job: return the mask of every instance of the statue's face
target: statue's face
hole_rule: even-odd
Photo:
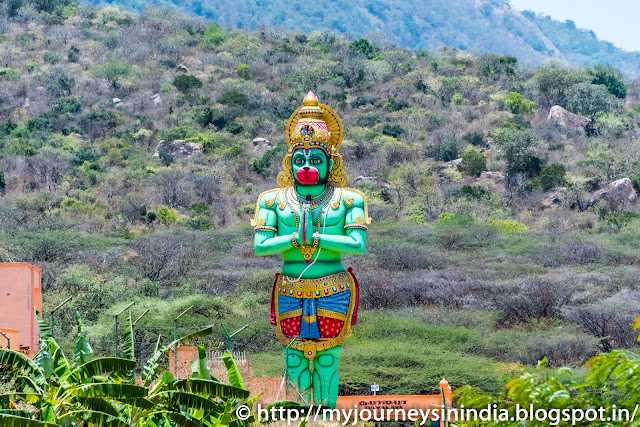
[[[292,158],[292,168],[296,184],[301,185],[327,184],[330,171],[333,165],[333,160],[330,160],[323,150],[316,148],[310,149],[299,149],[294,151]]]

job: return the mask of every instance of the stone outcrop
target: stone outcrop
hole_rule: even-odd
[[[200,145],[192,142],[187,142],[183,140],[177,140],[169,141],[163,140],[158,143],[154,156],[159,156],[160,150],[174,157],[180,158],[181,157],[187,157],[192,156],[197,153],[201,151]]]
[[[584,130],[584,128],[590,121],[588,118],[572,113],[565,109],[561,107],[556,105],[551,108],[548,115],[547,120],[554,122],[564,127],[575,130]]]
[[[550,194],[540,203],[539,208],[541,210],[549,209],[563,206],[566,201],[567,191],[567,187],[563,187],[557,189]]]
[[[161,98],[160,98],[159,94],[154,94],[149,98],[152,103],[157,106],[158,105],[162,102]]]
[[[176,71],[179,73],[189,73],[190,70],[189,69],[184,63],[182,63],[177,66]]]
[[[274,147],[273,143],[271,141],[264,138],[254,138],[252,142],[255,151],[262,149],[266,150]]]
[[[491,181],[495,183],[496,184],[504,184],[505,182],[505,176],[503,173],[499,172],[482,172],[479,177],[481,179]]]
[[[606,203],[609,209],[616,211],[628,210],[637,204],[637,195],[629,178],[622,178],[622,179],[612,182],[599,190],[591,194],[586,207],[590,207],[601,201]]]

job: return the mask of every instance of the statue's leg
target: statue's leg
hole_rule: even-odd
[[[318,352],[314,360],[313,373],[313,382],[314,404],[326,407],[335,408],[338,392],[338,363],[341,350],[341,345],[336,347]]]
[[[311,402],[311,376],[309,368],[309,360],[305,358],[302,351],[284,347],[285,364],[287,372],[287,386],[293,384],[309,405]],[[295,401],[299,400],[296,395]]]

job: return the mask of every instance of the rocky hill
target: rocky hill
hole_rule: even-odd
[[[347,35],[353,39],[364,37],[390,42],[402,47],[434,51],[443,46],[468,51],[472,53],[495,52],[515,56],[523,63],[540,65],[549,60],[558,60],[573,66],[589,66],[601,63],[613,65],[632,77],[640,75],[640,53],[627,53],[608,42],[599,40],[592,31],[579,29],[570,21],[565,23],[529,12],[519,13],[505,0],[358,0],[354,1],[328,0],[309,2],[302,0],[213,0],[205,2],[197,0],[161,0],[150,2],[134,0],[116,0],[112,1],[88,0],[93,4],[112,4],[142,12],[148,5],[158,5],[214,20],[224,27],[252,29],[265,28],[277,28],[304,33],[326,29]]]

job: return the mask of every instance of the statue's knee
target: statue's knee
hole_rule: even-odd
[[[290,354],[286,356],[286,365],[288,369],[295,369],[300,367],[303,363],[303,357],[297,354]]]
[[[321,354],[323,355],[319,355],[316,359],[316,362],[319,367],[329,368],[336,364],[337,360],[337,358],[332,354]]]

